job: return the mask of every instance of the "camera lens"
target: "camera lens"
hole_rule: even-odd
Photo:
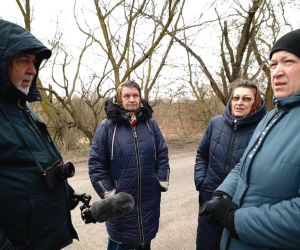
[[[69,178],[74,176],[75,172],[75,168],[73,164],[70,162],[68,162],[64,164],[58,164],[56,167],[56,172],[57,176],[61,177],[63,179]]]
[[[70,162],[68,162],[65,164],[66,174],[65,173],[66,178],[68,178],[73,177],[75,173],[75,169],[74,165]]]
[[[65,164],[65,172],[64,176],[67,178],[73,177],[75,173],[75,168],[73,164],[74,163],[68,162]]]

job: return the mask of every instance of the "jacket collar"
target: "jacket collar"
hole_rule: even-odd
[[[279,98],[277,99],[274,95],[273,98],[273,105],[276,105],[277,102],[277,107],[278,109],[285,108],[294,107],[292,106],[299,105],[300,103],[300,89],[296,94],[290,97],[283,98]]]

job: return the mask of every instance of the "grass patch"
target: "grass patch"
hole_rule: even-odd
[[[84,146],[79,149],[73,150],[64,151],[63,154],[65,158],[68,157],[68,158],[73,157],[85,157],[89,156],[90,150],[90,146]]]

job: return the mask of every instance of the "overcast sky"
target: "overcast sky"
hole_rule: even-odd
[[[31,0],[31,4],[33,7],[33,20],[31,24],[31,32],[38,38],[45,41],[52,38],[56,31],[57,21],[60,28],[64,33],[64,36],[70,44],[77,44],[78,35],[83,35],[78,29],[74,20],[73,12],[74,0]],[[24,21],[19,8],[15,0],[0,0],[0,16],[1,18],[18,24],[24,27]],[[187,17],[187,21],[193,19],[205,5],[205,1],[191,0],[187,0],[185,6],[185,12],[190,14]],[[88,0],[77,0],[77,11],[83,4],[86,6],[90,6],[94,10],[94,1]]]
[[[38,39],[46,41],[54,36],[56,29],[56,25],[58,19],[59,21],[59,26],[66,33],[66,37],[75,37],[79,32],[74,23],[73,10],[73,0],[30,0],[33,7],[33,18],[31,30],[32,32]],[[22,15],[18,6],[15,0],[0,0],[0,16],[4,19],[18,24],[24,27],[24,21]]]
[[[31,4],[33,7],[33,18],[31,30],[33,34],[47,46],[49,47],[48,40],[53,38],[57,25],[57,21],[60,30],[63,34],[63,41],[68,47],[68,49],[75,51],[77,47],[82,47],[85,38],[79,30],[74,20],[73,11],[74,0],[31,0]],[[4,19],[24,26],[24,20],[17,4],[15,0],[0,0],[0,17]],[[199,13],[205,12],[207,18],[211,18],[215,14],[214,9],[210,10],[213,15],[209,15],[209,13],[206,9],[208,8],[208,3],[212,0],[187,0],[185,7],[186,22],[196,19]],[[219,43],[218,34],[215,33],[209,29],[209,33],[201,33],[198,45],[206,39],[208,44],[212,46]],[[77,0],[78,11],[81,4],[88,8],[90,5],[94,12],[94,1],[90,0]],[[297,17],[299,15],[296,12],[300,9],[298,0],[294,3],[299,7],[294,9],[290,9],[289,11],[288,17],[293,16]],[[218,64],[214,61],[209,62],[210,59],[216,60],[211,55],[212,51],[209,51],[205,62],[212,67]],[[46,81],[51,82],[50,76],[44,73],[48,69],[43,69],[43,76]],[[295,24],[294,28],[298,26],[299,28],[299,19],[293,17]],[[91,50],[87,56],[94,57]],[[224,1],[218,0],[218,3],[223,4]],[[178,50],[172,52],[179,53]],[[90,12],[92,17],[94,14]],[[168,72],[167,69],[164,73]],[[87,15],[85,18],[89,18]]]
[[[79,31],[74,19],[73,12],[74,0],[31,0],[31,4],[33,7],[33,20],[31,24],[31,32],[48,47],[48,40],[53,38],[56,31],[57,23],[60,30],[63,34],[63,38],[62,40],[68,47],[68,49],[75,51],[77,47],[82,47],[86,37]],[[19,8],[15,0],[0,0],[0,17],[4,19],[18,24],[24,27],[24,20]],[[187,23],[199,17],[200,9],[202,12],[205,5],[205,1],[191,0],[186,0],[185,13],[188,13],[186,20]],[[94,1],[90,0],[77,0],[77,6],[76,10],[79,12],[80,7],[83,3],[87,9],[90,6],[94,13]],[[41,74],[41,78],[51,83],[50,74],[50,70],[47,74],[47,69],[43,69],[43,74]],[[87,55],[94,59],[95,55],[87,53]],[[184,54],[185,55],[184,49],[182,50]],[[92,12],[91,16],[95,14]],[[89,18],[87,15],[85,18]],[[178,53],[177,49],[176,53]]]

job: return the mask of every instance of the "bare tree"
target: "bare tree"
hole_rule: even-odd
[[[152,88],[163,66],[174,39],[170,39],[161,63],[157,69],[154,77],[151,77],[152,70],[152,61],[158,50],[161,42],[175,15],[179,0],[173,1],[166,1],[165,5],[162,5],[158,18],[163,26],[162,30],[158,24],[149,23],[149,19],[142,14],[147,11],[152,15],[156,15],[157,6],[154,1],[141,1],[140,5],[138,1],[119,1],[115,3],[112,1],[108,3],[94,0],[94,5],[98,22],[101,29],[101,34],[97,33],[97,27],[93,29],[89,26],[87,20],[83,29],[76,13],[76,1],[74,7],[74,16],[79,28],[86,36],[86,40],[78,58],[75,71],[69,67],[72,61],[74,62],[74,57],[69,54],[68,47],[64,46],[59,40],[51,43],[56,45],[53,50],[54,54],[52,68],[52,80],[56,87],[52,88],[40,87],[44,91],[48,91],[53,98],[47,102],[48,106],[57,112],[67,112],[66,121],[70,127],[75,127],[81,131],[88,139],[91,143],[94,133],[99,122],[102,117],[104,99],[110,91],[134,73],[137,79],[140,79],[147,100]],[[99,54],[98,50],[95,49],[95,44],[100,46],[105,55],[99,55],[101,67],[95,70],[90,69],[89,80],[81,78],[81,71],[86,51],[94,49],[94,55]],[[147,62],[150,70],[145,81],[141,78],[136,70]],[[149,31],[149,36],[142,34],[143,39],[137,39],[137,35],[142,31],[147,23],[153,26],[153,32]],[[120,18],[120,11],[116,14],[113,12],[123,10],[124,16]],[[110,88],[108,82],[112,83]],[[115,20],[120,20],[118,24]],[[106,57],[105,61],[102,59]],[[70,74],[71,71],[75,72]]]
[[[68,67],[70,66],[70,62],[76,60],[71,56],[69,55],[64,45],[59,43],[54,51],[54,58],[52,64],[52,81],[56,86],[56,90],[49,88],[41,88],[46,91],[49,91],[55,100],[55,102],[49,105],[57,110],[62,110],[68,114],[66,121],[70,127],[74,127],[81,131],[89,141],[90,145],[91,144],[95,131],[101,117],[101,113],[103,108],[103,103],[99,102],[104,99],[111,89],[104,91],[102,89],[103,81],[107,79],[108,72],[106,72],[106,67],[103,68],[102,76],[98,76],[92,72],[88,80],[84,80],[80,77],[80,73],[83,62],[82,62],[84,55],[93,42],[93,40],[88,35],[78,57],[75,69]],[[68,71],[73,71],[69,75]],[[61,56],[61,60],[58,58]]]
[[[194,39],[190,42],[183,33],[183,39],[178,35],[175,36],[175,40],[192,55],[194,59],[198,62],[201,69],[216,95],[225,106],[230,96],[229,84],[241,78],[246,78],[258,83],[263,90],[267,106],[270,107],[272,103],[272,91],[269,79],[269,69],[267,63],[268,59],[267,56],[273,43],[277,37],[282,23],[288,24],[284,17],[284,9],[283,1],[259,0],[250,0],[245,2],[230,0],[230,10],[224,14],[220,15],[218,9],[218,5],[215,6],[216,19],[212,19],[210,22],[206,22],[207,28],[216,33],[220,40],[219,53],[219,58],[215,58],[217,63],[221,58],[219,71],[213,73],[206,64],[202,54],[196,52],[193,45]],[[196,88],[192,88],[197,97]],[[172,32],[167,33],[172,37]],[[278,15],[281,10],[283,12]],[[216,24],[218,24],[218,30]]]
[[[124,80],[131,78],[136,78],[140,80],[146,99],[149,99],[149,94],[161,72],[173,43],[173,38],[164,44],[163,39],[166,35],[179,9],[179,0],[170,0],[159,3],[153,0],[129,1],[124,0],[107,2],[105,1],[94,0],[94,4],[97,20],[102,33],[93,32],[93,29],[89,26],[87,20],[84,25],[79,19],[79,15],[75,14],[76,19],[79,29],[85,34],[93,39],[99,46],[108,59],[113,73],[112,78],[116,88]],[[157,22],[156,24],[149,16],[154,17]],[[154,64],[158,65],[154,70]],[[164,52],[158,53],[159,49]],[[123,17],[120,17],[121,13],[123,13]]]
[[[64,142],[67,149],[73,148],[77,148],[76,142],[74,137],[70,131],[67,122],[62,118],[63,116],[62,111],[58,109],[54,109],[52,105],[49,105],[51,102],[43,86],[42,82],[39,77],[37,80],[37,86],[40,90],[40,91],[42,98],[41,105],[43,110],[55,125],[55,128],[58,130],[62,137]],[[30,0],[26,0],[25,3],[25,9],[21,4],[20,0],[16,0],[17,3],[22,14],[24,19],[25,27],[28,31],[31,31],[31,26],[32,16],[30,4]],[[52,49],[57,45],[53,44],[53,48]]]

